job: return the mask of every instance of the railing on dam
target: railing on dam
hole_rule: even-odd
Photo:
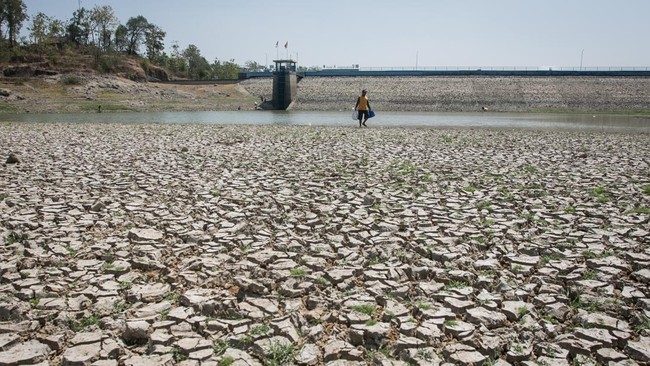
[[[357,69],[360,71],[473,71],[477,70],[492,71],[586,71],[650,71],[650,66],[613,66],[583,67],[567,66],[563,67],[551,66],[467,66],[424,66],[416,67],[409,66],[405,67],[361,67]],[[336,70],[336,68],[332,68],[327,70]]]
[[[474,66],[463,66],[445,67],[438,66],[434,67],[371,67],[349,68],[328,68],[319,70],[298,72],[300,77],[371,76],[625,76],[650,77],[650,66],[635,67],[619,66],[595,67],[566,67],[544,66],[523,67],[519,66],[490,67]],[[241,72],[239,76],[240,80],[261,77],[272,77],[272,72]]]

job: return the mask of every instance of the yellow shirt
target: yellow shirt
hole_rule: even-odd
[[[360,96],[358,100],[358,103],[357,110],[364,111],[368,110],[368,97],[366,96]]]

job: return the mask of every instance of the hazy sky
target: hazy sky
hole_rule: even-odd
[[[357,0],[267,0],[68,0],[24,0],[29,16],[41,12],[67,22],[79,5],[88,9],[98,5],[110,5],[123,25],[131,18],[141,15],[167,33],[165,43],[168,53],[172,42],[176,41],[182,49],[194,43],[208,61],[234,59],[239,65],[253,60],[261,64],[270,63],[277,57],[297,59],[300,66],[341,66],[358,64],[362,67],[488,66],[538,66],[579,67],[582,58],[583,67],[608,66],[650,66],[650,0]],[[22,29],[25,34],[28,21]]]

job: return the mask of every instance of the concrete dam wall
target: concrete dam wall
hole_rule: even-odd
[[[617,112],[630,111],[650,113],[650,77],[638,77],[554,76],[550,77],[514,76],[388,76],[381,77],[364,76],[360,77],[305,77],[299,82],[294,110],[339,111],[352,109],[361,90],[368,89],[372,108],[381,111],[455,111],[470,112],[481,111],[484,106],[490,111],[513,112]],[[271,100],[273,83],[272,78],[256,78],[242,81],[241,85],[250,93]]]

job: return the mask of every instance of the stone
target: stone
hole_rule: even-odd
[[[459,320],[453,321],[448,321],[444,323],[443,329],[445,333],[450,335],[458,339],[464,338],[471,335],[475,331],[476,327],[473,324]]]
[[[610,316],[605,314],[597,313],[581,313],[576,318],[577,322],[588,328],[602,328],[607,329],[611,331],[616,331],[631,332],[630,326],[626,321],[616,318]]]
[[[603,364],[608,364],[611,362],[617,362],[625,360],[629,357],[622,353],[621,353],[614,349],[610,348],[600,348],[595,351],[596,360]]]
[[[171,366],[176,365],[172,354],[166,354],[164,355],[159,355],[141,356],[137,355],[129,357],[124,361],[124,366]]]
[[[605,329],[593,328],[576,328],[573,333],[579,338],[598,343],[602,345],[611,347],[611,346],[615,345],[616,339],[609,331]]]
[[[147,340],[149,335],[150,324],[145,321],[137,321],[127,321],[126,326],[124,332],[122,336],[127,342],[131,342],[138,343]]]
[[[628,341],[624,351],[633,359],[640,362],[650,362],[650,337],[640,337],[638,341]]]
[[[295,357],[296,362],[301,365],[317,365],[319,362],[319,358],[321,354],[320,350],[316,345],[311,343],[306,343],[308,344],[304,344]]]
[[[158,241],[162,240],[164,236],[162,232],[152,229],[142,228],[144,229],[132,229],[128,232],[127,237],[132,240],[143,241]]]
[[[227,348],[221,357],[221,362],[225,359],[234,361],[231,365],[250,366],[262,366],[264,365],[251,355],[244,351],[234,348]],[[225,365],[227,363],[223,362],[221,363]]]
[[[98,343],[102,341],[103,336],[101,332],[82,332],[76,334],[70,341],[71,344],[76,345],[89,344]]]
[[[484,325],[489,329],[493,329],[502,327],[506,325],[508,319],[503,313],[496,311],[491,311],[481,307],[466,310],[467,312],[467,318],[468,322],[478,325]]]
[[[359,361],[363,360],[363,352],[350,344],[344,341],[340,340],[329,340],[324,346],[323,361],[327,363],[338,360],[351,361]]]
[[[650,269],[646,268],[642,269],[632,273],[631,276],[639,281],[644,283],[646,284],[650,284]]]
[[[165,297],[171,292],[170,284],[158,283],[152,284],[134,285],[128,290],[127,299],[130,302],[135,302],[140,301],[148,303],[161,301]]]
[[[20,341],[20,337],[16,334],[12,334],[6,333],[4,334],[0,334],[0,351],[5,351],[9,349]]]
[[[46,361],[48,357],[50,350],[48,346],[35,340],[31,340],[24,343],[19,343],[15,345],[7,350],[0,352],[0,366],[35,364]]]
[[[351,335],[351,343],[354,345],[363,345],[368,348],[376,348],[378,349],[382,347],[387,343],[391,329],[390,323],[376,323],[372,325],[362,324],[355,324],[351,326],[350,331],[355,332],[360,336],[358,338]]]
[[[509,321],[518,321],[522,317],[534,309],[534,307],[532,304],[521,301],[504,301],[502,304],[502,311]]]
[[[16,154],[12,153],[10,153],[7,158],[6,160],[6,164],[15,164],[20,163],[20,159],[18,158]]]
[[[443,353],[446,359],[451,361],[457,365],[470,366],[483,364],[487,359],[487,357],[483,355],[475,349],[473,347],[457,343],[458,344],[454,344],[448,345],[443,349]]]
[[[101,343],[92,343],[88,344],[84,344],[76,345],[66,349],[63,353],[62,357],[63,361],[63,365],[68,365],[72,366],[89,364],[89,363],[98,359],[100,355],[101,349]]]

